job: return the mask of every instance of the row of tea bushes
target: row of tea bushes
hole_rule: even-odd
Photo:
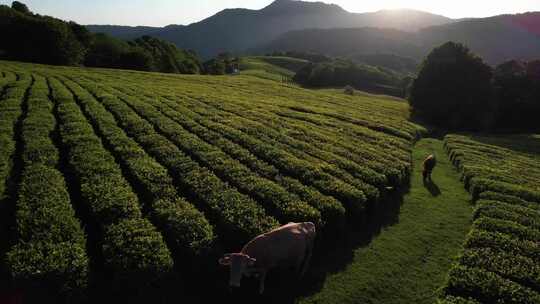
[[[465,250],[459,258],[456,265],[450,272],[448,282],[444,289],[444,294],[450,297],[459,297],[482,303],[540,303],[540,194],[536,190],[540,184],[540,173],[537,156],[533,153],[527,153],[527,141],[521,137],[516,137],[512,147],[497,145],[497,138],[480,138],[452,135],[445,137],[445,145],[453,162],[463,173],[463,180],[476,202],[473,227],[466,240]],[[514,184],[506,176],[519,173],[528,179],[526,186],[517,180]],[[462,303],[452,298],[447,298],[441,303]],[[519,145],[524,149],[516,149]]]

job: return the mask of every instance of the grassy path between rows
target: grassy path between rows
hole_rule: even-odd
[[[376,303],[428,303],[432,304],[436,301],[438,290],[444,283],[454,257],[461,251],[464,239],[470,228],[472,213],[469,194],[465,191],[458,174],[449,161],[443,149],[442,141],[434,139],[423,139],[416,144],[413,152],[414,170],[409,193],[405,195],[399,214],[399,221],[391,226],[384,228],[368,245],[354,250],[352,261],[344,270],[330,275],[325,280],[319,292],[299,300],[300,303],[361,303],[365,304]],[[433,152],[438,156],[438,163],[433,175],[433,184],[424,185],[420,172],[424,158]]]

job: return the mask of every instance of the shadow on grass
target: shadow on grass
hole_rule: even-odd
[[[423,181],[423,185],[430,193],[433,197],[436,197],[442,194],[440,189],[435,182],[431,179],[424,179]]]
[[[422,138],[432,138],[440,140],[443,140],[444,138],[449,132],[448,130],[439,126],[436,126],[432,124],[424,119],[419,115],[415,113],[411,113],[410,118],[409,116],[409,121],[415,124],[422,126],[426,128],[427,133],[422,135]]]
[[[403,202],[403,197],[406,191],[387,193],[382,200],[370,208],[361,219],[349,219],[349,226],[342,234],[321,237],[326,240],[317,239],[314,254],[308,271],[304,277],[300,278],[291,270],[283,269],[270,272],[267,277],[264,295],[258,295],[258,281],[254,279],[243,279],[241,289],[230,291],[227,286],[228,280],[228,269],[224,268],[220,270],[218,275],[208,279],[208,288],[205,295],[204,290],[197,291],[201,294],[201,303],[220,301],[239,303],[278,303],[282,304],[295,303],[298,298],[312,295],[320,291],[324,285],[327,276],[344,270],[353,260],[355,250],[368,245],[384,228],[398,223],[400,208]],[[222,281],[214,282],[217,278]]]
[[[0,199],[0,271],[0,303],[6,302],[12,292],[12,288],[13,288],[9,272],[5,263],[5,255],[9,249],[13,242],[12,232],[13,226],[12,219],[14,214],[12,206],[12,202],[7,198]]]

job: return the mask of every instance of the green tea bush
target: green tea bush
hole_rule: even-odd
[[[524,226],[510,220],[506,220],[486,217],[481,217],[474,222],[473,227],[477,229],[486,231],[491,232],[499,232],[504,234],[511,235],[523,240],[527,240],[531,241],[536,242],[540,241],[540,231],[536,229]]]
[[[69,194],[62,173],[55,169],[58,165],[59,155],[50,135],[55,128],[55,121],[52,111],[52,103],[47,97],[48,87],[43,77],[35,77],[25,102],[26,115],[22,122],[21,137],[24,148],[22,152],[23,168],[17,193],[15,219],[15,244],[7,254],[6,264],[16,285],[30,292],[37,288],[44,292],[48,288],[47,294],[59,293],[69,297],[80,296],[84,294],[88,282],[88,258],[86,252],[86,238],[71,203]]]
[[[470,298],[466,298],[451,296],[447,296],[443,299],[439,299],[437,302],[437,304],[480,304],[480,302]]]
[[[461,171],[464,183],[476,202],[473,227],[465,242],[465,252],[458,261],[458,265],[451,272],[445,293],[462,297],[473,297],[481,302],[518,303],[534,303],[539,301],[540,297],[539,293],[540,271],[537,266],[540,260],[540,225],[540,208],[539,199],[540,171],[537,165],[537,159],[529,143],[534,143],[534,139],[529,140],[522,137],[503,136],[490,138],[458,135],[448,135],[445,139],[445,146],[454,164]]]
[[[133,290],[147,286],[170,274],[173,267],[173,262],[170,256],[169,250],[163,245],[164,241],[161,235],[149,221],[145,219],[127,219],[122,220],[115,224],[107,226],[104,232],[103,245],[103,251],[105,258],[106,269],[112,274],[114,282],[126,289]]]
[[[16,146],[14,139],[15,131],[15,125],[22,113],[21,105],[26,91],[31,84],[31,79],[25,76],[22,80],[9,84],[5,89],[3,99],[0,103],[0,185],[0,198],[6,197],[6,182],[9,176],[9,172],[12,165],[11,155],[14,153]]]
[[[322,194],[314,188],[305,186],[296,179],[281,176],[279,171],[273,166],[265,162],[258,159],[246,149],[224,138],[217,133],[204,127],[192,120],[187,111],[177,111],[178,115],[182,114],[181,119],[174,120],[184,127],[198,136],[202,139],[220,149],[249,168],[263,177],[270,179],[274,181],[288,191],[297,195],[301,199],[309,204],[320,212],[323,225],[328,224],[335,227],[343,225],[345,210],[339,202],[331,197]],[[174,115],[169,117],[173,119]]]
[[[148,201],[142,202],[144,210],[148,208],[150,217],[155,225],[161,230],[171,247],[175,252],[193,257],[210,247],[214,238],[212,228],[202,213],[184,199],[179,196],[166,169],[149,156],[135,141],[128,137],[122,129],[118,127],[114,118],[91,94],[73,82],[65,81],[69,84],[69,88],[74,92],[84,111],[90,118],[111,149],[127,170],[130,178],[143,198]]]
[[[474,214],[474,218],[486,217],[507,220],[536,229],[540,229],[540,213],[534,210],[525,207],[513,205],[501,202],[493,201],[481,200],[477,202],[477,207]]]
[[[537,210],[540,210],[540,204],[532,202],[529,202],[520,198],[516,196],[503,194],[496,192],[491,191],[487,191],[479,194],[479,199],[484,200],[492,200],[501,202],[505,202],[510,204],[523,206],[529,208]]]
[[[180,186],[187,191],[188,196],[195,197],[199,208],[205,211],[207,218],[220,230],[219,236],[228,235],[226,243],[237,246],[255,236],[277,225],[277,221],[265,214],[264,210],[248,197],[241,194],[223,182],[209,171],[201,167],[167,139],[156,132],[150,123],[140,117],[127,105],[116,98],[111,98],[110,94],[103,93],[96,95],[109,111],[115,115],[120,125],[125,129],[127,134],[134,137],[141,146],[151,155],[171,171],[175,180],[180,181]],[[155,121],[159,123],[162,119],[158,116]]]
[[[69,241],[58,243],[31,241],[16,244],[8,253],[6,258],[11,276],[15,279],[15,283],[18,287],[33,293],[39,290],[41,295],[45,294],[49,297],[58,292],[65,297],[79,300],[85,296],[84,291],[86,290],[88,282],[88,266],[89,262],[84,244]],[[41,298],[42,301],[47,298]]]
[[[465,251],[459,260],[460,265],[463,265],[471,267],[478,267],[498,274],[530,288],[534,290],[539,290],[540,286],[540,266],[533,259],[525,257],[519,255],[509,254],[501,250],[489,248],[484,248],[480,249],[470,249]]]
[[[205,142],[195,135],[186,131],[180,126],[176,125],[174,130],[169,128],[167,133],[174,143],[181,147],[186,154],[190,155],[200,163],[215,172],[219,176],[228,181],[241,191],[247,193],[259,201],[269,211],[267,212],[283,223],[292,222],[312,222],[319,226],[321,225],[320,213],[296,196],[289,193],[279,185],[254,173],[247,167],[238,161],[229,156],[220,149]],[[173,120],[163,114],[162,119],[173,124]],[[146,108],[143,113],[147,113],[156,109]],[[181,119],[181,116],[176,115]]]
[[[540,294],[529,288],[504,278],[497,274],[474,267],[469,267],[459,266],[454,268],[450,271],[448,283],[444,291],[448,294],[454,294],[466,297],[471,297],[483,303],[498,303],[529,304],[538,303],[540,300]]]
[[[88,212],[89,219],[97,224],[99,231],[94,232],[102,242],[102,252],[106,263],[105,268],[114,272],[110,275],[119,280],[113,281],[116,290],[130,290],[131,286],[122,279],[133,273],[146,273],[150,278],[159,277],[172,270],[172,261],[169,250],[162,238],[148,222],[143,220],[137,196],[133,192],[130,186],[123,176],[121,171],[113,156],[104,148],[101,142],[75,102],[71,93],[57,79],[51,79],[52,95],[57,104],[60,123],[60,137],[68,152],[69,158],[69,164],[75,175],[80,188],[83,206]],[[117,243],[122,238],[118,236],[118,230],[114,227],[130,227],[125,233],[133,233],[144,240],[133,239],[134,246],[117,247]],[[130,269],[124,268],[120,265],[132,265]],[[145,257],[144,263],[139,263],[141,257]]]

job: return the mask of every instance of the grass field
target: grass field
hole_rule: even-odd
[[[369,244],[355,248],[352,253],[351,261],[342,271],[329,275],[325,280],[321,291],[302,299],[301,303],[435,303],[438,296],[438,290],[445,282],[454,257],[458,255],[466,235],[470,228],[472,213],[469,194],[464,190],[456,171],[445,157],[442,141],[433,139],[424,139],[417,143],[413,152],[414,170],[409,191],[403,198],[401,206],[389,221],[390,225],[384,228]],[[425,156],[434,153],[440,157],[431,183],[423,183],[420,172]],[[392,216],[391,212],[384,216]],[[331,256],[330,260],[337,257]]]
[[[240,61],[240,66],[241,74],[248,75],[264,79],[279,81],[292,78],[296,72],[308,63],[308,61],[300,59],[287,57],[256,56],[250,56],[248,57],[242,57]]]

